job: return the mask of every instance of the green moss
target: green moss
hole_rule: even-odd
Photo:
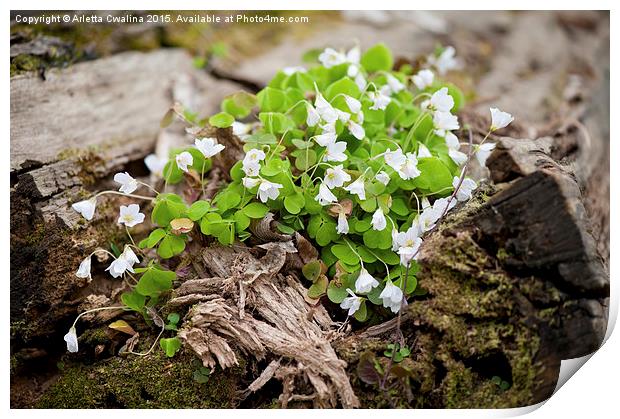
[[[238,367],[224,371],[216,370],[207,383],[201,384],[193,380],[193,373],[198,367],[195,359],[184,350],[173,358],[167,358],[160,350],[151,355],[144,357],[117,357],[88,366],[78,364],[66,365],[61,378],[41,398],[37,407],[43,408],[234,408],[237,401],[238,382],[243,371],[243,367]]]

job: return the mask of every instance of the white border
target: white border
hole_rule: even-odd
[[[466,6],[472,10],[497,9],[531,10],[554,9],[612,9],[617,2],[592,0],[585,2],[555,0],[543,2],[538,0],[504,1],[435,1],[431,2],[389,1],[374,2],[349,0],[336,2],[332,0],[316,0],[304,3],[279,0],[260,2],[249,0],[228,0],[224,2],[201,2],[184,0],[166,1],[158,0],[144,1],[94,0],[86,4],[82,1],[58,1],[52,2],[22,0],[12,5],[22,10],[65,9],[122,10],[127,8],[136,9],[194,9],[229,10],[302,9],[329,10],[366,9],[403,10],[418,6],[440,10],[459,10]],[[606,343],[574,378],[570,380],[541,408],[532,413],[531,417],[544,418],[567,417],[611,417],[610,412],[616,412],[618,405],[617,382],[620,378],[619,369],[620,337],[611,334],[617,318],[619,293],[612,280],[610,317]],[[203,417],[212,415],[220,417],[257,416],[313,417],[318,414],[333,417],[354,416],[358,418],[377,414],[369,410],[352,412],[336,411],[244,411],[240,410],[216,411],[187,410],[178,413],[188,417]],[[419,418],[438,417],[479,418],[512,416],[525,413],[535,408],[502,410],[414,410],[385,410],[379,414],[391,417],[413,417]],[[2,66],[4,98],[3,103],[3,114],[5,139],[3,143],[2,163],[4,173],[8,173],[10,166],[9,140],[10,136],[9,100],[10,80],[8,63]],[[81,417],[107,417],[112,414],[118,417],[164,417],[170,414],[166,411],[125,411],[75,411]],[[6,199],[2,201],[2,227],[5,233],[1,254],[9,258],[9,176],[3,178]],[[611,145],[611,196],[616,196],[617,188],[614,179],[620,179],[620,166],[617,161],[618,147],[613,139]],[[5,396],[5,410],[9,405],[9,344],[4,345],[5,372],[2,383]],[[615,38],[616,12],[611,10],[611,68],[617,68],[617,56]],[[50,417],[58,417],[75,413],[59,411],[13,411],[9,414],[19,416],[44,415]],[[10,297],[7,288],[3,294],[5,313],[3,325],[4,336],[8,338]],[[3,24],[5,37],[9,32],[9,9],[7,0],[3,5]],[[613,243],[613,237],[618,228],[613,217],[610,228],[612,239],[611,255],[613,260],[617,253]],[[612,96],[610,114],[615,115],[614,110],[618,109],[616,96]],[[9,263],[3,263],[4,276],[8,289]],[[8,57],[9,42],[2,42],[3,57]],[[611,118],[611,138],[616,131],[617,118]],[[611,214],[616,214],[617,205],[613,199],[611,205]],[[615,264],[610,264],[611,278],[615,276]],[[611,92],[615,91],[615,78],[611,77]]]

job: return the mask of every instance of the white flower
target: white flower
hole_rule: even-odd
[[[445,142],[448,148],[454,150],[459,150],[460,148],[460,144],[457,136],[451,132],[446,132],[445,135]]]
[[[415,154],[411,153],[407,153],[405,163],[401,167],[398,172],[399,176],[404,180],[412,179],[418,177],[421,173],[417,167],[418,162]]]
[[[323,147],[326,147],[331,144],[335,143],[337,138],[337,134],[334,132],[330,131],[326,131],[321,134],[315,136],[314,139],[317,144]]]
[[[296,73],[306,73],[307,70],[303,67],[299,66],[289,66],[291,67],[286,67],[282,69],[282,71],[285,75],[290,76]]]
[[[398,253],[400,256],[400,261],[403,266],[407,266],[412,259],[416,259],[419,247],[422,243],[422,238],[417,237],[414,242],[411,246],[403,246],[398,249]]]
[[[448,112],[436,111],[433,116],[434,127],[439,131],[438,135],[445,136],[445,131],[450,131],[454,130],[459,129],[459,125],[457,116],[452,114]]]
[[[352,64],[358,64],[360,60],[361,54],[359,46],[355,46],[348,51],[346,55],[346,62],[348,62]]]
[[[217,143],[216,139],[212,138],[204,138],[200,139],[195,139],[195,147],[202,153],[205,158],[209,158],[214,156],[223,150],[225,146]]]
[[[90,256],[86,258],[80,263],[77,273],[76,271],[76,276],[79,278],[86,278],[91,279],[91,257]]]
[[[73,325],[69,330],[69,331],[64,337],[64,339],[67,345],[67,350],[72,353],[77,353],[78,351],[78,341],[76,329]]]
[[[247,152],[242,162],[242,169],[247,176],[253,177],[258,176],[260,168],[260,163],[266,156],[262,150],[258,149],[253,149]]]
[[[393,284],[392,281],[388,279],[386,285],[384,289],[379,296],[382,300],[383,307],[389,308],[394,313],[398,313],[403,303],[403,293],[401,289]]]
[[[406,156],[405,156],[400,148],[398,148],[394,151],[388,150],[384,153],[384,157],[385,163],[396,171],[399,171],[401,167],[405,164],[406,160]]]
[[[428,58],[428,63],[436,68],[438,72],[442,75],[451,70],[459,67],[459,63],[455,58],[455,49],[451,46],[447,46],[443,51],[437,58],[435,54],[431,54]]]
[[[473,191],[477,186],[476,182],[469,178],[465,178],[461,184],[456,194],[456,199],[459,201],[466,201],[471,199]],[[455,189],[459,185],[460,177],[455,176],[452,184]]]
[[[353,136],[359,140],[362,140],[365,136],[365,131],[363,127],[352,120],[348,120],[347,127]]]
[[[389,175],[384,171],[380,171],[375,177],[375,179],[384,185],[386,185],[389,183],[390,179]]]
[[[320,119],[320,116],[318,112],[312,105],[308,104],[307,105],[307,116],[306,123],[309,127],[313,127],[317,125]]]
[[[251,177],[255,177],[259,175],[260,168],[260,164],[257,162],[251,162],[245,163],[245,161],[242,165],[242,169],[246,175]]]
[[[448,152],[450,158],[459,166],[463,164],[467,161],[468,156],[464,153],[457,150],[451,149],[449,149]]]
[[[345,63],[347,58],[343,53],[336,51],[331,48],[327,48],[319,55],[318,59],[324,67],[329,68],[341,64]]]
[[[366,198],[364,186],[364,181],[363,177],[359,177],[359,178],[344,188],[347,191],[352,194],[354,194],[358,196],[360,200],[365,200]]]
[[[330,123],[334,123],[338,118],[338,114],[329,102],[325,99],[321,93],[317,93],[315,101],[315,105],[316,109],[320,116],[325,122]]]
[[[143,222],[145,218],[144,214],[139,212],[140,208],[138,204],[131,204],[128,206],[121,205],[120,210],[120,215],[118,219],[118,224],[124,224],[128,227],[132,227]]]
[[[447,112],[449,113],[454,106],[454,100],[451,95],[448,94],[448,90],[445,86],[437,91],[432,95],[430,100],[427,105],[430,109],[434,111]]]
[[[344,98],[347,105],[351,112],[356,114],[360,112],[361,110],[361,102],[358,100],[350,96],[344,94]]]
[[[381,92],[369,92],[368,94],[369,98],[373,101],[373,105],[368,109],[375,110],[385,110],[389,104],[391,100],[391,98],[380,91]]]
[[[421,203],[422,209],[426,209],[426,208],[430,207],[430,203],[427,197],[423,197],[421,201]]]
[[[258,196],[261,202],[266,203],[270,199],[274,200],[278,198],[279,194],[279,189],[284,187],[282,184],[272,182],[263,179],[260,184],[258,190]]]
[[[477,149],[475,155],[480,165],[484,167],[487,159],[496,145],[495,143],[485,143],[476,147]]]
[[[326,152],[323,159],[325,161],[331,161],[342,162],[348,159],[344,152],[346,150],[347,142],[336,142],[327,145]]]
[[[168,161],[168,159],[160,158],[155,154],[151,154],[145,157],[144,162],[147,167],[151,173],[161,177],[164,168]]]
[[[491,132],[496,130],[501,129],[509,125],[515,118],[510,114],[502,111],[497,108],[490,108],[492,122],[491,120]]]
[[[350,182],[351,178],[349,174],[343,170],[343,165],[338,165],[332,168],[328,168],[325,173],[324,179],[324,183],[331,189],[335,187],[342,187],[345,182]]]
[[[118,190],[126,194],[130,194],[136,190],[139,186],[137,180],[135,179],[126,172],[120,172],[115,174],[114,179],[115,182],[120,184],[121,186]]]
[[[412,76],[412,80],[418,89],[422,90],[432,84],[434,79],[434,74],[431,70],[426,69],[419,71],[416,75]]]
[[[247,152],[244,158],[243,162],[246,163],[257,163],[265,159],[266,155],[265,154],[262,150],[258,149],[251,149],[251,150]]]
[[[336,108],[334,108],[334,110],[338,116],[338,118],[341,122],[345,123],[350,120],[351,116],[351,114],[349,113]]]
[[[233,134],[237,136],[242,138],[246,136],[251,130],[252,129],[252,125],[251,124],[247,124],[236,121],[234,121],[232,125],[232,128]]]
[[[112,262],[108,268],[106,268],[106,271],[109,271],[112,277],[116,278],[124,274],[126,270],[134,273],[133,266],[135,263],[139,263],[139,260],[135,254],[128,245],[126,246],[122,254]]]
[[[324,206],[337,201],[337,197],[333,194],[325,183],[321,183],[319,187],[319,192],[315,198],[316,201],[318,201],[320,205]]]
[[[359,124],[363,124],[364,122],[364,113],[360,110],[357,114],[357,121]]]
[[[82,201],[72,204],[72,208],[83,216],[85,219],[90,221],[93,218],[97,203],[96,196],[87,200]]]
[[[458,202],[454,199],[446,198],[441,198],[436,200],[433,204],[433,208],[441,217],[446,211],[447,213],[446,209],[447,207],[448,211],[453,208],[456,204]]]
[[[348,234],[349,230],[348,220],[347,219],[346,215],[342,210],[338,215],[337,229],[336,229],[339,234]]]
[[[389,88],[392,93],[397,93],[401,91],[405,88],[405,86],[402,82],[392,75],[387,73],[386,77]]]
[[[392,243],[392,251],[396,252],[400,246],[399,243],[399,239],[401,234],[405,234],[403,233],[399,233],[397,229],[393,228],[391,233]]]
[[[386,228],[387,224],[387,222],[383,212],[381,208],[379,208],[373,213],[372,220],[372,225],[373,229],[378,231],[382,231]]]
[[[417,155],[416,153],[417,158],[425,158],[432,157],[432,155],[428,148],[423,144],[421,142],[418,147]]]
[[[359,72],[355,77],[354,81],[355,81],[356,84],[361,91],[365,90],[367,86],[367,82],[365,78],[361,72]],[[351,68],[352,66],[348,67]]]
[[[352,296],[346,298],[340,303],[340,307],[345,310],[348,309],[348,316],[354,315],[356,311],[360,308],[361,302],[361,298],[355,295],[351,289],[347,289],[347,292]]]
[[[188,172],[188,166],[193,164],[193,157],[189,152],[185,151],[183,153],[177,154],[175,158],[177,165],[182,171],[187,172]]]
[[[438,210],[434,208],[429,206],[418,216],[417,221],[418,230],[420,235],[421,235],[427,231],[431,230],[435,225],[435,224],[442,215]]]
[[[379,282],[375,278],[370,275],[366,269],[362,267],[359,275],[355,283],[355,291],[358,293],[369,293],[374,288],[378,286]]]
[[[412,226],[405,232],[400,232],[394,231],[392,232],[393,236],[393,245],[394,250],[403,247],[414,247],[416,241],[419,237],[419,230],[417,226]]]
[[[255,187],[260,184],[261,180],[257,178],[248,177],[244,177],[242,180],[243,185],[248,189],[251,189]]]

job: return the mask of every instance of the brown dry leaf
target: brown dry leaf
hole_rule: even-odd
[[[340,213],[344,211],[344,214],[347,216],[351,215],[352,211],[353,204],[351,200],[349,199],[343,199],[342,201],[329,207],[328,211],[330,215],[334,216],[332,217],[337,217]]]
[[[178,218],[171,221],[170,224],[171,228],[171,232],[176,235],[185,234],[183,233],[188,233],[193,229],[194,223],[191,219],[187,218]]]
[[[133,336],[137,333],[136,332],[126,321],[122,320],[117,320],[109,325],[108,327],[110,328],[127,334]]]

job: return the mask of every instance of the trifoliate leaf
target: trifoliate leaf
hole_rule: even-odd
[[[215,127],[222,128],[226,128],[231,126],[235,120],[233,116],[228,113],[224,112],[219,113],[214,115],[209,118],[209,124]]]
[[[176,337],[172,338],[164,338],[160,339],[160,346],[163,350],[167,357],[173,357],[180,349],[182,345],[180,340]]]

